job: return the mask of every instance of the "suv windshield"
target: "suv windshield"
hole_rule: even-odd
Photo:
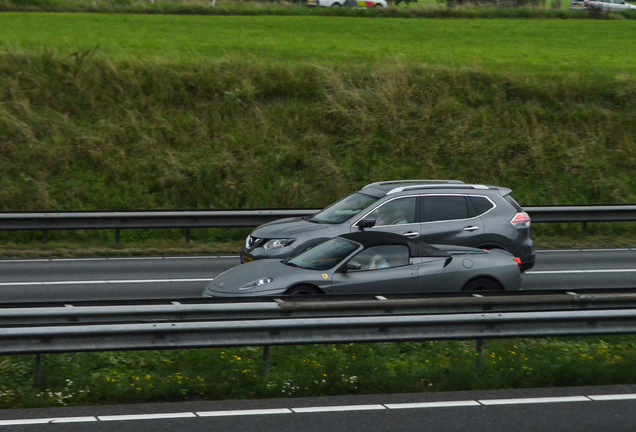
[[[311,221],[321,223],[338,224],[347,220],[378,200],[379,198],[357,192],[331,205],[312,217]]]
[[[340,238],[334,238],[304,252],[292,259],[286,261],[285,264],[312,270],[325,270],[333,267],[354,251],[361,246],[357,243]]]

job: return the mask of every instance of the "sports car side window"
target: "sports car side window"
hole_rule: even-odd
[[[415,223],[416,197],[408,197],[391,200],[385,203],[366,216],[367,219],[375,219],[376,221],[375,226],[397,225],[402,224]]]
[[[384,245],[382,246],[377,246],[366,249],[354,256],[351,261],[361,265],[361,270],[373,270],[385,268],[390,268],[402,266],[409,264],[409,251],[407,246],[403,245]]]

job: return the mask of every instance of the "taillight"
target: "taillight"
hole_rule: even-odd
[[[521,270],[522,264],[522,262],[520,258],[518,257],[514,257],[513,260],[514,261],[515,261],[518,265]]]
[[[529,216],[526,212],[518,212],[513,218],[510,222],[516,228],[520,229],[523,228],[529,228],[530,226],[531,220]]]

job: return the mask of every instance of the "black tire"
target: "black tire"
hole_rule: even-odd
[[[305,296],[310,295],[318,295],[322,294],[318,289],[312,286],[308,285],[300,285],[292,287],[285,292],[286,295],[301,295]]]
[[[503,289],[501,285],[496,281],[492,279],[486,278],[478,278],[470,281],[463,287],[462,291],[499,291]]]
[[[331,5],[331,7],[340,8],[341,6],[341,4],[339,3],[335,3]]]

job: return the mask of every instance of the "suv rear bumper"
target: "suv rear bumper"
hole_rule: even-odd
[[[524,272],[534,267],[536,259],[536,256],[533,252],[531,255],[524,257],[520,257],[521,261],[521,272]]]

